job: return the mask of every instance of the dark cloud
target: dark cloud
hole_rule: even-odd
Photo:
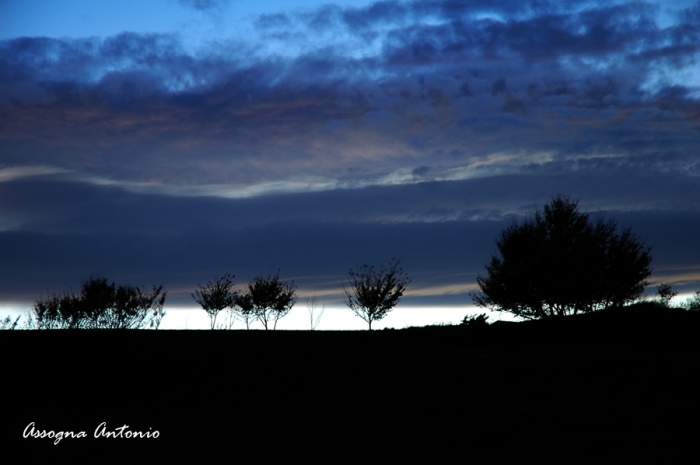
[[[515,56],[527,60],[555,59],[563,55],[584,56],[601,58],[610,57],[640,48],[657,48],[670,39],[669,34],[662,34],[654,20],[655,9],[641,5],[619,5],[607,7],[601,7],[574,13],[547,14],[520,19],[506,17],[502,20],[452,17],[441,23],[428,25],[418,22],[393,29],[390,34],[388,54],[393,65],[479,58],[484,59],[506,59]],[[680,37],[676,37],[674,41],[685,41]]]
[[[265,29],[270,28],[274,28],[287,27],[292,25],[292,21],[289,16],[283,13],[275,13],[273,14],[263,14],[257,17],[254,23],[256,27]]]
[[[506,85],[505,79],[501,78],[494,82],[491,94],[493,95],[497,95],[500,93],[505,93],[508,89]]]
[[[310,13],[302,13],[300,16],[307,26],[315,30],[321,31],[333,28],[337,25],[340,19],[342,11],[342,8],[331,4],[325,4],[314,11]]]
[[[191,232],[160,237],[145,235],[106,234],[68,235],[0,233],[0,246],[7,252],[5,263],[15,271],[3,268],[0,290],[5,300],[29,302],[46,294],[47,290],[58,292],[74,287],[84,278],[92,273],[102,273],[119,282],[129,282],[139,285],[164,284],[169,292],[168,304],[193,305],[190,295],[197,285],[227,271],[236,274],[236,283],[244,283],[257,274],[274,272],[280,268],[283,279],[295,279],[304,293],[324,291],[330,292],[333,303],[340,304],[342,292],[341,281],[346,278],[348,269],[363,263],[384,263],[393,257],[400,257],[404,266],[414,278],[416,290],[444,285],[473,285],[469,272],[477,272],[469,263],[485,262],[487,248],[497,230],[496,224],[456,223],[442,226],[422,223],[407,225],[345,224],[290,222],[281,222],[262,227],[248,228],[232,232]],[[446,275],[454,275],[448,282],[439,280]],[[464,247],[467,241],[472,245],[484,247]],[[462,306],[470,303],[462,296]]]
[[[409,4],[393,1],[380,1],[371,4],[363,8],[353,8],[345,9],[340,16],[344,24],[354,31],[361,31],[370,29],[378,24],[387,23],[395,24],[404,21],[411,12],[411,8]]]
[[[117,281],[141,285],[164,284],[169,291],[169,304],[191,305],[190,293],[198,284],[226,271],[235,272],[239,284],[258,273],[266,273],[281,269],[284,279],[295,279],[305,293],[322,292],[332,301],[340,305],[341,283],[350,267],[363,263],[382,263],[393,257],[401,258],[405,268],[414,278],[412,289],[416,299],[407,298],[405,304],[442,303],[469,305],[468,291],[495,249],[494,242],[500,230],[522,214],[529,215],[549,198],[544,193],[572,182],[565,178],[545,186],[542,178],[524,177],[490,182],[456,183],[445,193],[445,184],[431,183],[415,186],[416,193],[408,196],[404,187],[351,191],[301,196],[297,198],[281,197],[243,201],[224,201],[220,199],[175,199],[166,197],[144,198],[112,190],[88,189],[97,199],[86,199],[78,192],[50,205],[65,203],[64,212],[76,198],[84,199],[74,214],[57,216],[52,224],[30,224],[17,230],[0,232],[0,247],[3,251],[0,291],[7,301],[30,301],[52,291],[65,291],[93,272],[103,273]],[[695,246],[694,235],[700,225],[699,211],[623,210],[613,208],[606,211],[653,247],[654,283],[661,279],[676,282],[679,290],[694,291],[700,284],[700,250]],[[431,196],[430,208],[450,213],[461,207],[462,218],[451,221],[391,221],[390,216],[402,210],[421,212],[425,205],[411,206],[413,202]],[[597,202],[605,203],[610,196],[601,190],[598,198],[581,199],[582,207],[595,214]],[[381,222],[357,220],[371,218],[381,212],[390,217]],[[487,208],[491,206],[508,206],[513,212]],[[659,186],[650,185],[649,199]],[[581,192],[576,186],[563,192]],[[678,195],[670,201],[685,202]],[[697,196],[697,188],[686,195]],[[450,293],[439,290],[452,287]]]
[[[230,3],[230,0],[178,0],[178,3],[186,7],[192,8],[196,10],[203,11],[221,10],[224,7]]]
[[[221,47],[188,54],[174,36],[124,34],[106,39],[21,39],[3,42],[0,52],[0,76],[4,85],[2,121],[9,163],[32,160],[32,154],[65,150],[75,154],[75,143],[91,147],[103,161],[125,146],[138,159],[153,161],[164,157],[143,157],[154,146],[170,145],[168,162],[191,158],[190,146],[204,157],[220,160],[225,149],[258,158],[291,157],[289,161],[314,160],[326,155],[347,159],[353,140],[363,140],[362,152],[383,151],[390,139],[411,140],[410,157],[433,156],[424,150],[440,140],[440,152],[469,155],[506,149],[481,136],[493,131],[473,130],[469,138],[460,136],[460,122],[470,121],[482,129],[492,122],[529,128],[507,138],[529,152],[543,149],[570,152],[573,137],[582,148],[581,130],[597,127],[600,131],[586,151],[615,144],[604,132],[634,120],[634,126],[649,131],[684,131],[682,124],[697,125],[697,93],[687,80],[660,85],[649,60],[665,59],[668,66],[683,66],[695,59],[693,15],[686,11],[675,25],[662,29],[653,21],[655,9],[644,5],[580,6],[570,10],[544,2],[516,8],[505,3],[473,4],[381,2],[354,10],[328,6],[301,17],[315,28],[348,26],[347,32],[382,21],[386,40],[379,56],[349,57],[336,46],[306,51],[292,58],[253,55],[253,47],[237,47],[235,53],[220,53]],[[297,18],[283,14],[260,16],[258,25],[285,27]],[[349,122],[342,141],[326,130],[328,122]],[[394,115],[378,124],[367,116],[379,110]],[[432,15],[439,23],[423,24],[420,15]],[[513,114],[525,120],[502,120],[501,113]],[[328,175],[333,169],[324,167],[313,174]],[[66,167],[85,169],[85,165],[65,163]],[[498,20],[476,14],[502,15]],[[376,173],[388,167],[381,162]],[[401,128],[410,128],[410,139]],[[210,176],[221,176],[218,167]],[[393,126],[380,126],[391,119]],[[600,64],[592,69],[590,59]]]
[[[426,174],[430,169],[430,167],[426,166],[421,166],[417,168],[415,168],[412,172],[412,174],[418,176],[422,176]]]

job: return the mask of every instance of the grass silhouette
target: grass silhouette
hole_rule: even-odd
[[[700,350],[700,314],[647,302],[616,310],[526,322],[424,327],[384,331],[129,331],[107,330],[55,331],[3,331],[0,337],[3,354],[22,354],[5,371],[4,394],[22,393],[22,407],[4,415],[2,436],[51,454],[83,451],[87,446],[101,453],[125,453],[136,447],[148,449],[150,454],[227,451],[237,460],[249,454],[258,462],[281,456],[317,456],[326,460],[342,457],[402,460],[421,456],[436,459],[461,453],[465,457],[487,456],[493,458],[507,454],[568,454],[569,459],[599,454],[603,449],[623,455],[664,451],[691,452],[698,429],[700,382],[696,374]],[[100,422],[146,431],[159,430],[159,440],[72,439],[55,446],[47,439],[21,439],[21,431],[31,421],[44,428],[86,430],[89,434]]]

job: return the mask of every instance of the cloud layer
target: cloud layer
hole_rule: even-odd
[[[662,5],[638,3],[480,2],[378,2],[363,8],[324,7],[309,12],[260,16],[255,22],[260,39],[243,43],[223,40],[189,53],[178,36],[123,34],[114,37],[77,39],[20,38],[0,44],[0,137],[3,142],[0,154],[6,165],[49,165],[127,181],[190,185],[295,181],[328,183],[346,180],[378,183],[402,169],[428,167],[429,178],[439,179],[456,170],[520,171],[536,164],[560,168],[632,166],[697,175],[698,125],[700,112],[697,62],[700,24],[698,7],[664,12]]]

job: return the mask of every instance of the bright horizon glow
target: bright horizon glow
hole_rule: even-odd
[[[466,315],[474,315],[485,313],[489,316],[489,322],[502,321],[519,321],[515,316],[502,312],[494,312],[471,306],[458,307],[410,306],[405,307],[397,306],[384,319],[373,322],[373,329],[393,328],[398,329],[442,324],[459,324]],[[159,328],[166,330],[177,329],[210,330],[210,319],[206,312],[198,307],[165,307],[166,313]],[[368,330],[368,324],[346,307],[327,307],[316,330]],[[310,330],[309,315],[305,304],[295,306],[288,315],[279,320],[277,330]],[[0,319],[9,316],[13,319],[21,315],[18,325],[20,328],[31,308],[15,304],[0,308]],[[223,311],[217,316],[216,325],[225,323],[228,311]],[[245,330],[245,324],[238,319],[231,329],[236,330]],[[256,321],[251,324],[251,330],[264,330],[262,324]]]
[[[489,323],[500,321],[524,321],[507,312],[500,312],[483,309],[473,306],[396,306],[384,319],[373,322],[373,330],[381,330],[387,328],[399,329],[444,324],[458,325],[466,315],[487,314]],[[210,330],[210,318],[200,307],[184,307],[174,306],[170,308],[165,306],[166,313],[159,328],[165,330]],[[333,306],[327,307],[317,327],[318,331],[355,331],[368,329],[368,324],[346,307]],[[303,303],[295,306],[288,315],[279,320],[276,330],[310,330],[310,320],[308,311]],[[31,308],[17,303],[0,307],[0,319],[10,316],[12,320],[21,315],[18,325],[20,328]],[[671,306],[679,306],[696,294],[694,293],[682,293],[671,299]],[[226,322],[228,311],[222,311],[217,317],[217,326]],[[245,324],[239,320],[234,322],[230,330],[245,330]],[[251,324],[251,330],[265,330],[260,322],[256,321]],[[654,300],[655,295],[646,295],[645,300]]]

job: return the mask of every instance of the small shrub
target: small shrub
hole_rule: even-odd
[[[682,304],[683,308],[684,308],[690,311],[700,311],[700,291],[697,291],[693,296],[688,299]]]
[[[33,309],[33,313],[26,323],[26,329],[95,329],[99,328],[124,329],[158,328],[165,314],[162,306],[167,295],[162,286],[153,286],[152,290],[126,285],[110,284],[105,277],[92,276],[82,283],[80,292],[55,295],[44,300],[36,300]]]
[[[474,327],[483,327],[488,326],[488,316],[484,313],[477,315],[467,315],[461,320],[461,325],[465,326]]]
[[[17,316],[17,318],[13,320],[12,320],[10,316],[8,316],[4,319],[0,320],[0,330],[12,330],[16,329],[19,320],[21,316]]]

